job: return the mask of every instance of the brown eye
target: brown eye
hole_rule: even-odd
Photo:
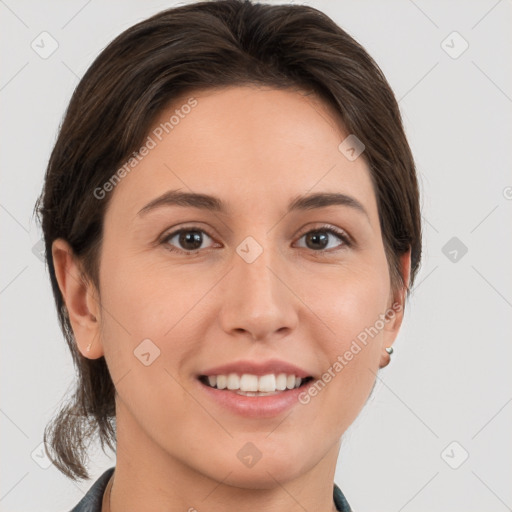
[[[210,236],[203,230],[198,228],[187,228],[185,229],[181,229],[170,234],[163,239],[161,243],[167,244],[170,250],[176,251],[191,252],[200,250],[205,238],[212,240]],[[175,239],[174,243],[171,242]]]
[[[324,251],[338,246],[350,246],[351,244],[346,234],[330,227],[329,227],[312,230],[304,234],[301,238],[305,238],[306,248],[316,251]],[[342,242],[341,244],[336,244],[335,241],[336,238]],[[332,242],[333,238],[335,242]]]

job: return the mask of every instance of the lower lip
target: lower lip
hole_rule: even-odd
[[[313,379],[301,387],[287,390],[277,394],[265,396],[246,396],[237,394],[235,391],[221,390],[209,386],[198,380],[197,381],[201,389],[214,401],[225,408],[239,415],[250,418],[273,418],[283,413],[294,406],[300,404],[298,398],[300,394],[307,390],[314,381]]]

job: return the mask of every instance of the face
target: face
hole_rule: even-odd
[[[210,478],[221,479],[229,474],[229,482],[244,488],[275,485],[269,474],[284,480],[306,473],[324,458],[338,452],[340,437],[354,420],[370,395],[386,347],[392,344],[400,324],[401,313],[393,309],[391,319],[383,321],[394,301],[380,227],[375,194],[364,155],[351,161],[337,148],[347,136],[334,112],[313,96],[293,91],[251,87],[232,87],[189,94],[161,113],[150,133],[150,149],[114,188],[104,221],[104,236],[101,251],[98,332],[94,344],[98,354],[104,354],[117,391],[116,403],[118,431],[135,442],[125,447],[136,459],[150,442],[164,457]],[[301,387],[265,396],[248,396],[209,387],[201,376],[209,375],[215,382],[236,388],[237,378],[228,374],[246,375],[243,386],[282,386],[281,374],[302,375]],[[216,200],[185,198],[154,201],[169,192],[212,196]],[[169,134],[161,127],[179,109]]]

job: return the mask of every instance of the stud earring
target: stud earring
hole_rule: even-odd
[[[385,349],[388,354],[391,355],[393,352],[394,351],[392,347],[386,347]]]
[[[91,343],[87,346],[86,351],[89,352],[90,352],[91,347],[92,343]]]

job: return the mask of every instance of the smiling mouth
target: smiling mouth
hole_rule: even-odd
[[[279,373],[281,374],[269,374],[261,376],[250,374],[241,374],[232,373],[227,375],[215,375],[211,376],[201,375],[198,378],[201,383],[211,388],[219,390],[226,391],[245,396],[269,396],[283,393],[306,386],[314,378],[310,376],[305,378],[301,378],[291,374]]]

